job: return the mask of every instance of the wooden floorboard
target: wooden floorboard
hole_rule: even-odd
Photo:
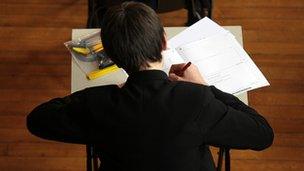
[[[266,161],[258,160],[245,160],[241,159],[243,160],[232,160],[231,163],[233,163],[231,167],[231,170],[240,171],[264,171],[268,170],[275,171],[297,171],[302,169],[303,167],[304,169],[304,163],[301,161],[297,161],[289,160],[285,161],[277,160]]]
[[[86,161],[84,157],[32,157],[1,157],[0,160],[0,170],[11,171],[18,171],[22,170],[27,171],[25,170],[34,171],[40,171],[44,170],[53,171],[84,171],[86,167],[85,168],[85,163]]]
[[[84,146],[67,144],[44,140],[31,135],[26,129],[26,116],[37,105],[54,97],[62,97],[70,93],[71,66],[69,53],[63,43],[71,39],[71,28],[85,28],[87,16],[87,0],[1,0],[0,7],[0,126],[0,170],[11,171],[21,170],[28,171],[37,170],[42,171],[50,170],[54,171],[85,170],[85,159]],[[237,171],[294,171],[303,170],[304,166],[304,75],[304,0],[216,0],[214,2],[213,19],[221,25],[241,25],[243,30],[244,47],[269,81],[271,86],[249,92],[249,104],[266,117],[274,129],[275,135],[273,146],[263,152],[256,152],[249,150],[232,150],[232,170]],[[187,10],[182,9],[176,11],[160,14],[161,20],[165,26],[182,26],[186,21]],[[217,149],[211,148],[216,161],[217,158]]]
[[[304,26],[303,20],[299,19],[287,19],[289,20],[283,19],[279,19],[275,20],[271,19],[257,19],[259,18],[251,19],[226,19],[222,19],[222,20],[218,17],[214,17],[218,22],[219,24],[224,25],[240,25],[242,26],[244,30],[252,30],[263,31],[268,30],[266,31],[276,30],[280,30],[293,32],[297,32],[301,33],[302,30],[303,32]]]
[[[289,106],[283,105],[285,106],[279,105],[266,105],[262,104],[260,105],[254,105],[254,107],[256,110],[269,118],[278,118],[283,120],[286,119],[304,119],[303,110],[304,112],[304,106],[295,105],[293,106]]]
[[[5,156],[12,157],[48,157],[52,158],[57,157],[81,157],[85,156],[86,152],[85,149],[86,149],[85,145],[80,145],[70,144],[64,143],[66,144],[60,143],[12,143],[8,145],[7,150],[7,155]]]
[[[295,19],[304,19],[304,16],[302,15],[304,12],[303,8],[299,7],[290,8],[282,7],[259,7],[258,10],[260,12],[255,12],[257,11],[256,7],[246,7],[240,6],[242,7],[229,7],[215,8],[214,12],[213,12],[218,18],[223,19],[257,19],[255,18],[264,19],[284,19],[289,20],[290,18]],[[268,0],[267,3],[269,3]]]
[[[300,7],[304,7],[304,2],[301,0],[270,0],[266,1],[258,0],[232,0],[228,1],[222,0],[216,0],[215,3],[215,7],[221,8],[222,7],[251,7],[258,8],[257,10],[261,7],[266,7],[273,8],[277,7],[288,8],[292,8],[296,7],[296,8]]]
[[[243,36],[245,42],[256,42],[267,43],[272,42],[291,43],[302,43],[304,40],[304,35],[299,35],[297,31],[283,30],[264,30],[260,31],[256,30],[244,30],[243,33],[244,38]]]

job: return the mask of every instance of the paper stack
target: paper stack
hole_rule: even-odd
[[[213,85],[225,92],[237,95],[237,94],[265,86],[269,86],[269,83],[261,72],[257,67],[249,56],[231,33],[208,18],[206,17],[193,25],[169,40],[168,43],[168,49],[163,52],[164,64],[164,71],[168,73],[169,69],[172,64],[189,62],[190,61],[196,65],[208,84]]]

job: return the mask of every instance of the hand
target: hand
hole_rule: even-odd
[[[184,72],[180,74],[180,72],[182,69],[186,64],[187,63],[182,63],[180,64],[175,64],[171,66],[169,73],[169,79],[173,81],[183,81],[190,82],[198,84],[208,85],[204,79],[201,75],[197,67],[193,64],[190,65]]]

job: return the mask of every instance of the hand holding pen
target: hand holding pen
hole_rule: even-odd
[[[195,65],[190,62],[186,63],[176,64],[172,65],[169,72],[169,79],[173,81],[183,81],[195,83],[199,84],[208,85],[203,78],[200,73],[198,69]]]

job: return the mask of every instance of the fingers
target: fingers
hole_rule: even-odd
[[[169,80],[174,81],[187,81],[182,77],[181,77],[173,73],[169,74]]]
[[[185,80],[181,77],[180,77],[174,73],[169,73],[169,80],[174,81],[182,81]]]
[[[178,64],[173,64],[170,69],[169,73],[176,73],[178,71],[182,70],[182,68],[187,64],[185,63],[182,63]]]
[[[180,64],[176,64],[171,66],[171,68],[169,72],[169,79],[172,81],[182,81],[191,82],[193,83],[207,85],[206,81],[204,79],[200,73],[198,68],[193,64],[190,65],[187,69],[183,69],[186,64],[184,63]]]

